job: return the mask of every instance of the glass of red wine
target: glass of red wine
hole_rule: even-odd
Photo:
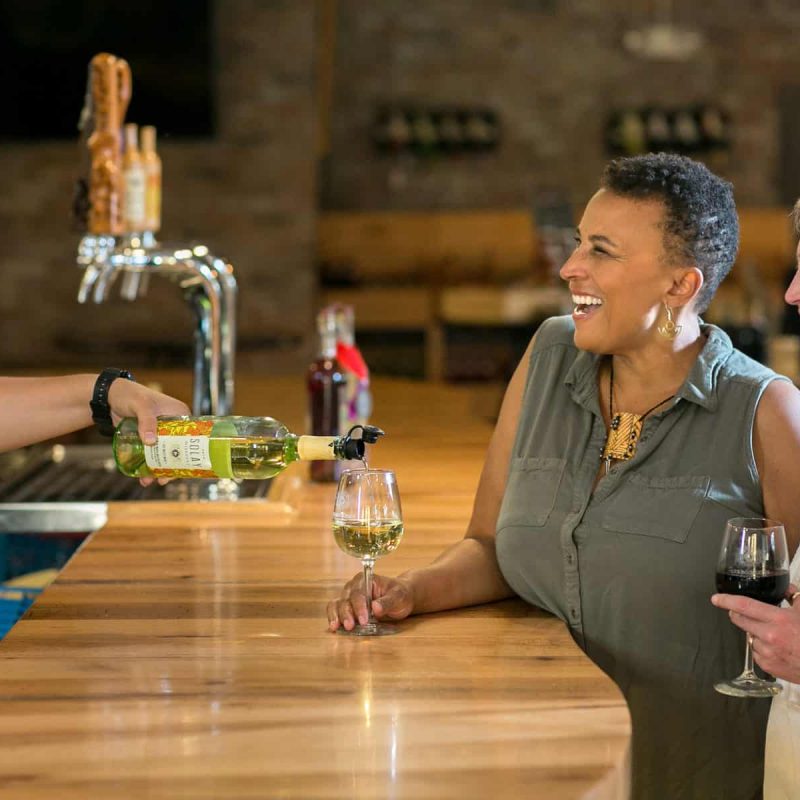
[[[774,605],[781,604],[789,585],[789,560],[784,528],[781,522],[764,518],[735,518],[728,520],[718,562],[716,576],[716,587],[718,592],[743,596]],[[752,636],[747,633],[744,669],[738,677],[715,684],[715,689],[722,694],[739,697],[769,697],[779,694],[783,687],[775,681],[762,679],[754,671],[752,651]]]

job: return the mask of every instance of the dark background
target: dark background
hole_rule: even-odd
[[[125,56],[135,77],[128,117],[144,124],[158,124],[161,137],[206,137],[214,134],[212,19],[210,0],[138,0],[131,2],[95,0],[0,0],[0,139],[71,139],[77,137],[77,124],[86,85],[74,77],[85,73],[91,57],[102,51]]]

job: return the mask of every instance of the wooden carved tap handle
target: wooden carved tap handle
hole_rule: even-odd
[[[93,58],[90,64],[90,75],[94,124],[88,143],[91,156],[91,167],[89,185],[89,207],[88,225],[90,233],[119,235],[125,232],[123,210],[124,190],[120,148],[122,123],[131,97],[131,75],[127,62],[107,53],[100,53]]]
[[[118,105],[118,116],[119,118],[118,125],[120,131],[122,128],[130,101],[132,92],[132,80],[131,71],[128,62],[121,58],[116,58],[117,85]]]

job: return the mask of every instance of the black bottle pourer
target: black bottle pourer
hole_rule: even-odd
[[[385,435],[383,430],[375,426],[365,425],[358,425],[352,426],[346,435],[348,438],[352,438],[353,432],[360,429],[362,433],[360,438],[367,444],[372,444],[376,443],[379,437]]]
[[[344,457],[349,460],[356,459],[363,460],[365,453],[365,444],[375,444],[379,437],[385,435],[383,430],[375,426],[354,425],[344,436]],[[353,438],[353,433],[358,430],[362,431],[360,438]]]

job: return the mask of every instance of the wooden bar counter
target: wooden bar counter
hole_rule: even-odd
[[[371,640],[332,634],[326,630],[325,603],[358,568],[358,562],[338,551],[329,528],[333,486],[307,484],[303,465],[292,465],[276,483],[271,502],[111,504],[108,524],[88,541],[0,646],[0,794],[4,799],[177,798],[624,798],[628,791],[629,714],[619,691],[579,650],[560,621],[521,602],[511,601],[404,620],[400,634]],[[491,425],[473,415],[468,390],[389,380],[377,383],[375,420],[388,434],[372,451],[372,464],[397,470],[407,530],[398,551],[377,565],[389,575],[425,562],[464,533]],[[240,413],[269,412],[299,431],[303,420],[302,382],[260,381],[239,384]]]

